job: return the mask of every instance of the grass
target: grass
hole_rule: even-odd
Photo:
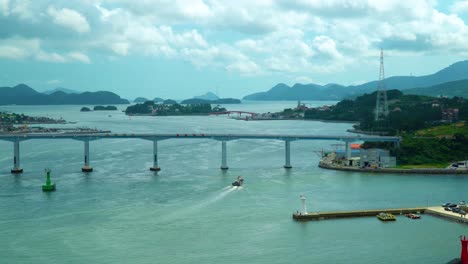
[[[450,164],[446,163],[440,163],[438,164],[428,164],[410,165],[399,165],[395,168],[406,169],[414,169],[431,168],[445,168]]]
[[[444,137],[453,137],[454,134],[461,134],[468,135],[468,126],[465,125],[464,122],[460,122],[453,124],[441,125],[425,129],[419,130],[416,133],[416,135],[421,136]]]

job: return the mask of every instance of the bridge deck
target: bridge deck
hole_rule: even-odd
[[[83,134],[61,133],[53,134],[49,133],[45,134],[33,133],[28,134],[0,134],[0,140],[10,141],[36,139],[64,139],[87,140],[92,140],[110,138],[134,138],[150,140],[181,139],[181,138],[200,139],[204,138],[209,139],[228,141],[228,140],[249,139],[268,139],[289,141],[300,140],[331,140],[352,142],[361,141],[400,142],[401,137],[379,136],[344,135],[300,135],[278,134],[199,134],[191,133],[169,134],[161,134],[145,133],[141,134],[129,133],[102,133]]]

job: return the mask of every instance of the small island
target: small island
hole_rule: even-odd
[[[93,110],[96,111],[114,111],[118,110],[116,106],[94,106]]]
[[[136,104],[128,107],[124,112],[128,115],[135,115],[158,116],[172,116],[195,115],[205,115],[225,109],[225,108],[216,107],[212,108],[211,104],[185,104],[187,105],[179,104],[172,100],[165,100],[163,104],[158,104],[153,101],[147,101],[142,104]]]
[[[80,111],[82,112],[99,111],[114,111],[118,110],[116,106],[104,106],[98,105],[100,106],[94,106],[93,110],[87,107],[82,107]]]

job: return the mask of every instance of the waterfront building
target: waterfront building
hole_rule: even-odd
[[[381,168],[386,168],[395,167],[396,165],[396,157],[394,157],[390,156],[390,152],[388,150],[382,149],[374,148],[372,149],[361,149],[360,154],[360,166],[362,167]]]

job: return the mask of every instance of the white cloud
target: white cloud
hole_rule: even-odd
[[[257,64],[250,60],[247,60],[243,61],[238,61],[230,64],[226,66],[226,70],[230,72],[234,72],[239,73],[243,75],[254,75],[260,72],[260,68]]]
[[[466,0],[462,1],[457,1],[450,7],[450,11],[457,14],[461,14],[468,13],[468,1]]]
[[[66,62],[66,61],[65,57],[59,54],[54,52],[50,53],[42,51],[41,51],[36,54],[36,59],[40,61],[50,62],[57,63],[62,63]]]
[[[90,63],[91,61],[87,55],[83,53],[74,51],[76,52],[71,52],[66,55],[70,60],[73,60],[84,63]]]
[[[294,81],[297,83],[305,84],[312,83],[313,81],[313,79],[307,76],[298,76],[294,78]]]
[[[40,50],[40,41],[37,39],[27,39],[19,37],[13,37],[6,39],[0,39],[0,58],[17,59],[25,59],[31,56]]]
[[[29,0],[25,0],[23,1],[18,1],[10,2],[10,14],[16,15],[19,19],[27,21],[35,21],[35,14],[34,12],[31,8],[31,1]]]
[[[71,29],[79,33],[85,33],[90,31],[90,27],[88,22],[86,18],[80,13],[74,10],[66,8],[57,9],[53,6],[49,6],[47,10],[48,15],[52,17],[54,23],[61,26]]]
[[[264,74],[270,72],[281,74],[290,79],[321,73],[333,73],[345,70],[352,62],[373,60],[381,46],[395,56],[421,55],[438,53],[463,56],[468,53],[468,29],[462,17],[456,15],[468,10],[468,1],[458,1],[450,7],[451,14],[439,11],[436,0],[331,0],[327,1],[309,0],[288,1],[284,0],[238,0],[234,2],[215,0],[101,0],[98,5],[94,0],[78,2],[66,0],[67,8],[50,5],[41,1],[22,1],[0,0],[0,15],[9,12],[9,19],[16,18],[32,39],[43,42],[43,46],[29,51],[20,45],[0,44],[0,56],[12,58],[32,58],[54,62],[77,62],[90,63],[91,59],[85,54],[102,53],[107,57],[131,56],[135,55],[161,57],[188,61],[197,67],[212,67],[242,74]],[[36,36],[28,26],[35,24],[43,26],[42,36]],[[72,30],[64,33],[50,22],[51,16],[53,23]],[[78,39],[74,32],[90,34],[80,34]]]
[[[55,85],[61,83],[61,81],[56,79],[52,79],[54,80],[50,80],[46,81],[46,84],[53,85]]]
[[[339,59],[343,56],[338,52],[336,48],[336,44],[334,40],[327,36],[318,36],[316,37],[315,37],[312,44],[315,49],[322,55],[328,58],[333,59]]]
[[[15,36],[11,38],[5,39],[0,39],[0,58],[13,59],[17,60],[34,59],[41,61],[56,63],[62,63],[75,61],[85,63],[90,63],[90,59],[86,54],[79,52],[70,52],[65,54],[61,54],[56,52],[49,52],[42,50],[41,45],[41,41],[36,38],[29,39]]]
[[[0,0],[0,14],[4,16],[8,16],[10,12],[9,7],[9,0]]]

